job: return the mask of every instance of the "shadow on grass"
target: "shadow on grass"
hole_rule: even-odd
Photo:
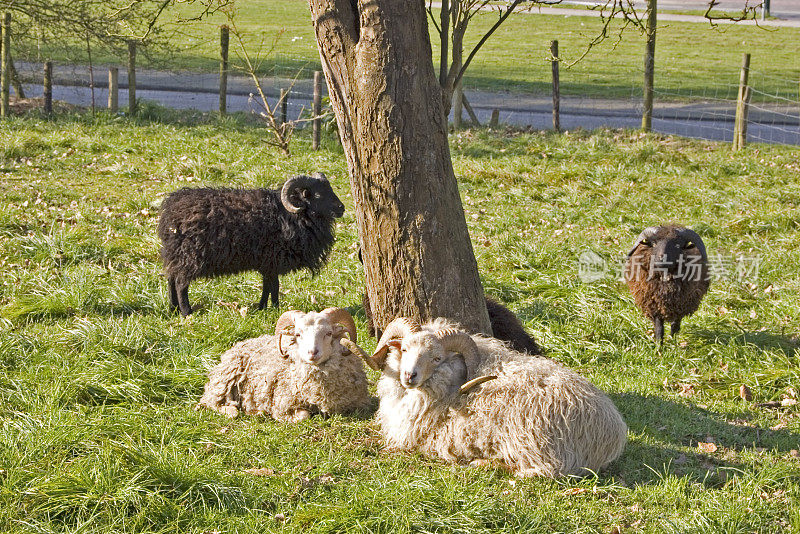
[[[653,396],[633,393],[610,394],[632,433],[646,436],[665,445],[661,446],[638,442],[629,442],[623,456],[608,469],[608,474],[620,477],[630,483],[658,483],[667,471],[677,475],[693,475],[706,486],[714,487],[724,483],[730,470],[752,471],[754,467],[731,459],[738,451],[763,449],[783,454],[797,448],[800,438],[800,434],[787,430],[773,430],[759,427],[748,422],[749,416],[731,421],[723,414],[691,405],[679,403]],[[697,446],[701,442],[706,443],[713,442],[717,449],[714,453],[705,453]]]
[[[150,302],[139,301],[133,302],[98,302],[88,303],[82,306],[72,306],[59,301],[46,298],[31,297],[24,300],[9,304],[0,310],[0,316],[16,323],[26,321],[34,322],[46,320],[57,320],[90,314],[102,316],[125,317],[150,314],[167,316],[168,311]]]
[[[707,344],[736,345],[749,345],[754,346],[764,351],[771,350],[781,351],[788,357],[800,357],[800,337],[796,336],[792,337],[768,331],[749,331],[745,330],[731,331],[724,331],[692,328],[689,332],[692,336],[700,339]]]

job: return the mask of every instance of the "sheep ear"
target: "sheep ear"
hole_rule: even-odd
[[[401,349],[402,341],[401,339],[393,339],[395,340],[390,340],[387,344],[387,345],[396,349],[399,350]]]

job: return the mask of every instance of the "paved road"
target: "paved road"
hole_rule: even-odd
[[[181,73],[142,70],[137,71],[137,98],[159,102],[166,107],[204,111],[218,110],[218,76],[211,74]],[[656,101],[652,128],[656,132],[723,141],[732,140],[734,103],[693,101],[689,103],[665,103]],[[493,108],[500,110],[500,123],[536,129],[552,128],[552,102],[550,97],[501,92],[467,91],[466,95],[482,123],[488,123]],[[561,123],[563,129],[612,127],[617,128],[639,128],[641,119],[641,103],[637,101],[564,97],[561,106]],[[751,141],[800,145],[800,104],[790,103],[783,107],[752,108],[749,116],[748,137]],[[73,67],[54,67],[54,98],[81,106],[91,106],[91,93],[88,87],[88,73]],[[251,80],[241,77],[230,77],[229,82],[228,111],[259,112],[260,108],[249,96],[254,90]],[[289,103],[288,117],[293,120],[311,108],[311,81],[301,80],[293,87]],[[281,89],[289,86],[286,79],[266,79],[262,82],[273,106]],[[107,101],[106,79],[98,75],[94,101],[101,108]],[[120,108],[127,106],[126,74],[120,70]],[[28,76],[38,75],[39,65],[21,64],[17,68]],[[29,96],[41,96],[41,86],[31,85],[25,88]]]
[[[738,21],[722,18],[714,18],[714,24],[729,24],[752,25],[779,27],[800,27],[800,0],[772,0],[771,7],[772,18],[765,20],[746,20]],[[677,13],[673,13],[669,11],[701,11],[706,9],[708,5],[708,0],[658,0],[658,21],[663,22],[692,22],[710,24],[710,20],[700,15],[688,15]],[[569,6],[585,6],[586,10],[573,7],[555,7],[544,5],[535,5],[529,10],[518,10],[519,14],[535,14],[569,16],[597,17],[604,13],[601,9],[589,9],[593,7],[601,7],[607,5],[607,0],[564,0],[558,5]],[[737,10],[740,14],[745,5],[745,0],[717,0],[720,4],[714,9],[723,11],[732,16],[736,16]],[[638,13],[644,14],[647,0],[624,0],[633,3]],[[747,6],[761,5],[761,0],[748,0]],[[440,2],[433,2],[433,7],[441,7]],[[488,7],[484,11],[490,11],[494,8]]]
[[[800,0],[770,0],[770,15],[775,18],[787,20],[800,20]],[[708,5],[708,0],[658,0],[658,11],[684,11],[682,12],[705,10]],[[763,0],[718,0],[714,10],[732,12],[741,11],[746,6],[758,6]],[[564,0],[562,4],[590,6],[604,5],[606,0]],[[645,10],[647,0],[631,0],[637,10]]]

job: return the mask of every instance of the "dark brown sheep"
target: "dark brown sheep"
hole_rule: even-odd
[[[157,233],[162,241],[161,255],[168,284],[170,305],[185,316],[192,312],[188,297],[189,283],[198,278],[219,276],[254,270],[262,274],[263,285],[259,308],[265,307],[270,299],[273,306],[279,305],[279,276],[306,267],[315,275],[324,266],[334,241],[334,219],[343,216],[344,206],[322,173],[315,173],[311,176],[298,176],[287,180],[280,191],[268,189],[186,188],[173,192],[163,201]]]
[[[637,238],[627,258],[625,266],[625,279],[637,305],[648,318],[653,321],[656,342],[663,343],[665,321],[670,322],[672,337],[679,332],[682,319],[696,311],[709,286],[708,263],[705,245],[697,233],[684,227],[671,224],[646,228]]]

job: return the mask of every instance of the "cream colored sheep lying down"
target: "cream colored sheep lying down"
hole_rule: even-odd
[[[553,361],[516,352],[497,340],[468,334],[442,319],[421,326],[408,319],[402,318],[394,321],[387,327],[372,358],[372,365],[384,373],[378,384],[380,405],[376,418],[389,448],[418,451],[440,457],[451,462],[500,463],[522,476],[545,476],[582,475],[601,469],[620,456],[626,443],[627,427],[612,401],[580,375]]]
[[[345,413],[369,409],[371,405],[363,363],[344,346],[355,347],[356,331],[353,319],[345,309],[330,308],[318,313],[294,311],[285,312],[277,321],[275,335],[267,335],[237,343],[222,355],[220,363],[211,369],[204,393],[197,406],[209,408],[235,418],[241,411],[249,414],[264,413],[280,421],[300,421],[316,413],[326,414]]]

